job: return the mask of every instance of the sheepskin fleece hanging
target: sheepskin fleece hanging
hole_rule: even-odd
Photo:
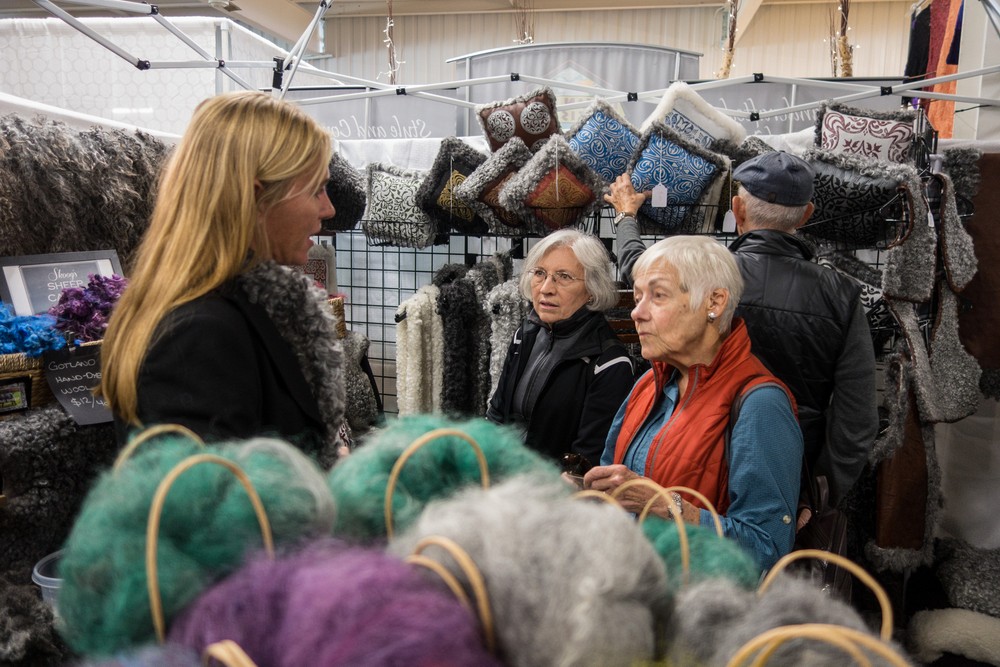
[[[526,447],[520,434],[512,428],[493,424],[481,418],[457,421],[438,415],[414,415],[397,419],[384,429],[372,434],[351,456],[339,462],[330,472],[327,480],[338,509],[334,536],[367,542],[383,540],[387,533],[384,511],[386,489],[393,466],[407,447],[424,434],[440,428],[455,428],[471,437],[482,448],[492,483],[529,470],[549,480],[559,481],[559,470],[552,462]],[[445,436],[433,440],[415,452],[402,468],[393,496],[392,513],[395,531],[402,531],[416,519],[431,500],[448,497],[465,486],[481,484],[479,463],[474,451],[467,441],[456,436]]]
[[[335,318],[327,303],[327,294],[315,285],[310,278],[290,267],[280,265],[272,261],[267,261],[239,276],[237,280],[251,302],[257,303],[263,307],[284,339],[292,349],[316,400],[327,431],[326,446],[318,455],[322,467],[329,467],[336,459],[339,443],[337,434],[345,418],[346,400],[343,349],[337,335]]]
[[[491,321],[486,305],[488,294],[511,274],[510,258],[491,257],[470,268],[465,279],[471,283],[476,300],[474,327],[471,335],[469,348],[474,361],[473,374],[473,386],[474,392],[470,414],[485,415],[486,410],[491,391],[490,367],[491,347]]]
[[[923,664],[932,664],[947,653],[981,663],[996,665],[1000,664],[1000,618],[960,608],[949,608],[919,611],[911,618],[907,633],[908,642],[913,656]]]
[[[370,346],[369,338],[359,332],[349,331],[343,341],[345,362],[346,418],[353,433],[357,435],[369,430],[379,422],[380,415],[375,394],[369,377],[363,368],[362,362]]]
[[[434,574],[377,550],[363,549],[328,540],[308,545],[304,550],[274,561],[259,557],[201,595],[176,620],[170,630],[170,640],[201,652],[210,644],[227,638],[236,642],[257,665],[279,667],[387,667],[403,665],[500,667],[501,663],[484,648],[477,619]]]
[[[95,128],[81,132],[61,122],[40,118],[32,120],[12,114],[0,118],[0,247],[7,256],[108,249],[116,249],[124,270],[129,271],[134,253],[147,227],[155,198],[157,177],[167,154],[166,144],[145,133]]]
[[[485,318],[472,281],[463,278],[443,285],[438,296],[437,311],[441,316],[444,338],[448,342],[443,351],[443,375],[441,401],[441,410],[446,414],[455,417],[483,414],[484,410],[477,410],[476,380],[479,366],[477,354],[477,344],[473,339],[480,334],[480,324]]]
[[[928,209],[922,186],[914,168],[904,165],[886,165],[890,171],[902,170],[899,175],[905,205],[909,213],[909,225],[904,238],[887,250],[883,277],[883,293],[889,298],[921,303],[930,299],[934,283],[937,238],[934,227],[928,223]]]
[[[400,416],[440,411],[443,376],[444,336],[442,319],[436,310],[440,289],[433,283],[419,288],[416,293],[401,303],[395,312],[396,326],[397,409]]]
[[[1000,549],[977,549],[963,540],[944,539],[939,542],[937,558],[936,573],[952,606],[990,615],[1000,620]]]
[[[487,296],[485,306],[490,318],[490,382],[489,401],[495,391],[503,368],[509,346],[517,329],[530,310],[530,306],[521,293],[518,278],[513,278],[492,289]]]
[[[941,256],[945,277],[951,290],[957,293],[962,291],[974,277],[978,269],[978,263],[972,238],[965,229],[960,218],[956,197],[956,190],[948,174],[940,173],[935,176],[941,185],[940,224],[940,238]]]
[[[80,426],[57,404],[26,412],[0,423],[0,460],[6,504],[0,510],[0,574],[16,584],[31,584],[31,569],[40,559],[59,549],[69,533],[76,515],[92,482],[114,459],[117,447],[112,424]]]
[[[420,539],[430,536],[449,537],[467,552],[483,576],[495,627],[499,657],[512,667],[545,665],[623,667],[655,658],[656,638],[672,612],[663,563],[630,515],[606,503],[584,502],[570,498],[568,485],[561,480],[542,479],[522,474],[485,490],[471,487],[450,499],[430,504],[407,532],[389,543],[389,552],[401,557],[411,553]],[[441,563],[466,585],[469,578],[440,547],[432,546],[422,552]]]
[[[153,641],[154,631],[150,613],[145,562],[147,520],[157,487],[170,470],[190,455],[205,452],[217,455],[236,463],[251,481],[267,512],[277,548],[329,533],[335,509],[322,472],[311,459],[287,442],[263,438],[203,448],[184,438],[170,436],[145,445],[116,472],[105,472],[89,493],[65,547],[58,569],[63,582],[59,597],[63,636],[74,650],[88,656],[102,656]],[[234,475],[221,465],[206,463],[189,468],[171,487],[162,510],[158,539],[158,583],[167,625],[186,605],[212,583],[239,567],[248,551],[261,548],[261,529],[245,490]]]

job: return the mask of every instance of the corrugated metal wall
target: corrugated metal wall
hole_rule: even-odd
[[[712,78],[721,63],[722,16],[720,7],[618,11],[535,12],[535,42],[564,42],[571,41],[620,42],[665,46],[702,53],[701,78]],[[833,1],[824,3],[763,5],[737,46],[731,77],[746,75],[756,71],[775,76],[804,77],[825,77],[831,75],[829,52],[829,14],[837,5]],[[446,62],[449,58],[513,44],[514,26],[512,13],[395,17],[394,36],[401,65],[399,82],[413,84],[453,80],[456,76],[454,65]],[[901,75],[905,62],[909,26],[908,19],[909,3],[899,2],[852,3],[851,11],[851,41],[859,46],[854,55],[854,75],[860,77]],[[385,18],[327,18],[325,29],[327,47],[335,56],[317,66],[370,80],[386,70],[388,59],[384,41]]]

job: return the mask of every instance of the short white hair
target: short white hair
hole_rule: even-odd
[[[744,219],[752,228],[765,229],[771,229],[788,233],[794,233],[807,210],[808,204],[797,206],[787,206],[766,201],[750,193],[746,188],[741,185],[737,195],[743,200],[745,207]]]
[[[717,323],[722,334],[729,332],[734,311],[742,295],[744,283],[733,255],[722,243],[708,236],[687,236],[679,235],[665,238],[657,242],[644,251],[635,264],[633,270],[633,280],[662,264],[669,264],[677,271],[680,289],[689,295],[691,308],[696,308],[714,289],[725,289],[729,297],[723,312],[718,313]]]

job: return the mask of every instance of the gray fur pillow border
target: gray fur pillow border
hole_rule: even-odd
[[[502,213],[497,211],[482,199],[498,180],[510,173],[516,173],[530,160],[533,154],[519,137],[514,137],[503,146],[491,155],[455,189],[455,194],[470,206],[486,221],[490,233],[501,236],[522,237],[529,233],[542,233],[541,229],[533,217],[526,219],[504,209]],[[502,216],[507,212],[511,217],[511,222],[517,221],[517,225],[509,224]]]
[[[525,219],[534,219],[536,225],[541,222],[528,204],[526,200],[548,174],[559,167],[564,167],[586,187],[591,190],[593,197],[589,203],[580,207],[570,207],[576,212],[576,222],[603,206],[603,194],[605,187],[602,179],[570,147],[565,137],[560,134],[551,136],[544,146],[505,184],[499,195],[501,205]]]
[[[322,233],[330,233],[352,230],[364,215],[367,202],[365,180],[361,173],[357,170],[340,154],[334,153],[329,165],[330,179],[326,187],[327,194],[336,211],[334,217],[322,220]]]
[[[453,181],[456,172],[462,175],[462,182],[487,160],[487,155],[481,153],[456,137],[446,137],[442,141],[437,155],[432,166],[417,191],[416,200],[419,207],[438,225],[438,229],[443,232],[450,229],[463,234],[481,235],[487,231],[486,223],[477,212],[454,193],[457,186]],[[450,204],[449,208],[444,208],[439,201],[451,183],[450,196],[446,197]]]

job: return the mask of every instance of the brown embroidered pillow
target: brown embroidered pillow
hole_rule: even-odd
[[[477,116],[492,151],[496,151],[514,137],[519,137],[532,152],[537,152],[545,142],[549,136],[560,132],[556,108],[556,98],[551,88],[542,88],[533,92],[501,102],[476,107]]]

